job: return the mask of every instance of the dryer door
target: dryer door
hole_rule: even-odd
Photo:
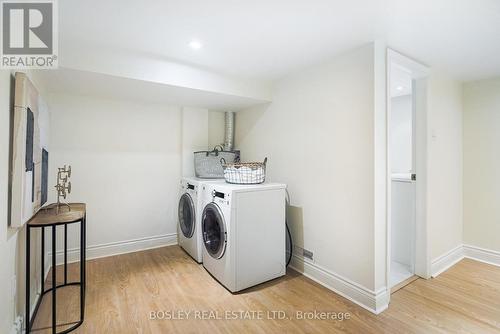
[[[226,239],[227,231],[222,213],[219,207],[214,203],[209,203],[204,209],[202,219],[202,228],[204,245],[208,253],[215,259],[220,259],[224,254],[226,247],[227,240]]]
[[[178,212],[178,216],[180,228],[183,234],[186,238],[190,238],[193,236],[195,229],[195,213],[194,204],[192,198],[188,193],[184,193],[181,197],[179,203]]]

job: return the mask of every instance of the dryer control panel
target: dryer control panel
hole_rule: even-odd
[[[191,194],[197,194],[197,189],[199,187],[191,183],[187,182],[181,182],[181,188],[182,190]]]

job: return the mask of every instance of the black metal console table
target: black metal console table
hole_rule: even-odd
[[[26,318],[25,333],[29,333],[36,318],[37,312],[43,298],[50,292],[52,296],[52,334],[61,334],[71,332],[82,324],[84,320],[85,300],[86,270],[86,205],[83,203],[70,203],[68,207],[61,206],[58,215],[54,203],[43,208],[28,221],[26,232]],[[56,309],[57,305],[56,298],[56,290],[71,285],[75,285],[80,286],[80,320],[71,327],[60,332],[56,332],[57,324]],[[30,316],[30,234],[32,228],[41,228],[41,292],[37,302],[32,316]],[[69,224],[80,222],[80,281],[76,282],[68,282],[67,267],[67,228]],[[62,284],[57,285],[56,278],[56,226],[64,225],[64,279]],[[45,290],[44,274],[45,252],[45,228],[51,228],[52,241],[52,286]]]

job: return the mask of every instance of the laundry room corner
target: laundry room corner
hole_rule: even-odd
[[[176,210],[177,194],[168,190],[178,188],[181,171],[181,107],[118,99],[112,96],[105,97],[83,96],[72,94],[50,94],[48,100],[51,116],[51,166],[61,166],[71,164],[73,175],[72,179],[73,187],[71,197],[74,201],[86,201],[88,205],[88,215],[97,223],[89,225],[88,232],[89,247],[88,258],[106,256],[177,243],[176,230]],[[75,248],[79,241],[78,234],[70,232],[69,249]],[[49,184],[56,183],[56,173],[49,173]],[[52,191],[49,197],[52,201],[56,200]],[[147,204],[148,210],[140,210],[136,208],[143,207]],[[140,224],[136,224],[140,220],[145,220]]]

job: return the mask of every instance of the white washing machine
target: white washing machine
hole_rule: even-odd
[[[267,183],[259,185],[237,185],[217,183],[215,184],[206,184],[204,194],[202,220],[201,224],[203,241],[203,264],[207,271],[231,292],[236,292],[284,275],[286,271],[285,246],[285,194],[286,184]]]
[[[201,218],[203,207],[202,205],[203,185],[207,183],[211,183],[224,182],[224,179],[220,180],[211,180],[201,179],[194,177],[183,177],[181,181],[180,197],[178,207],[178,243],[193,259],[199,263],[202,263],[202,251]]]

